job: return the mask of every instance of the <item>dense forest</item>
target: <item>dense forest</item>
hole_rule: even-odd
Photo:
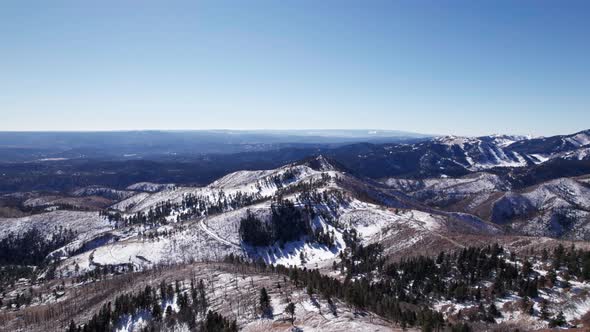
[[[380,246],[357,244],[354,231],[349,231],[345,236],[352,246],[342,254],[342,260],[333,267],[342,272],[337,279],[313,269],[267,265],[261,261],[250,261],[234,255],[226,256],[225,261],[238,269],[246,268],[265,274],[278,274],[311,296],[322,298],[332,305],[337,300],[342,301],[358,314],[371,311],[401,327],[419,327],[424,331],[466,331],[475,330],[502,317],[502,312],[496,305],[498,299],[507,296],[516,295],[520,298],[517,309],[525,314],[547,322],[549,326],[567,327],[564,312],[549,311],[550,304],[538,295],[554,288],[568,290],[571,281],[590,281],[590,253],[571,247],[557,246],[554,250],[530,253],[530,257],[515,254],[496,244],[483,247],[469,247],[451,252],[442,252],[434,257],[418,257],[389,262],[383,260]],[[147,286],[141,292],[120,294],[111,301],[106,303],[87,322],[72,322],[68,331],[109,331],[128,319],[140,315],[148,322],[143,331],[157,331],[182,324],[190,327],[191,331],[237,331],[237,323],[210,310],[203,280],[193,279],[187,281],[163,282],[157,287]],[[455,303],[464,303],[472,309],[461,309],[445,316],[432,308],[437,301],[451,301]],[[261,288],[258,307],[261,317],[273,315],[272,301],[266,289]],[[286,313],[292,317],[287,305]],[[541,268],[548,273],[538,273]],[[533,308],[533,302],[541,305]]]
[[[203,280],[197,281],[192,279],[188,291],[178,280],[173,284],[162,281],[158,288],[147,286],[141,291],[137,293],[127,293],[118,295],[113,302],[109,302],[103,305],[97,314],[96,312],[89,321],[81,324],[71,321],[66,332],[94,332],[113,331],[120,327],[124,320],[140,317],[148,321],[147,326],[142,327],[141,331],[149,332],[169,330],[180,324],[187,326],[191,331],[204,332],[237,332],[237,325],[235,320],[229,320],[218,313],[208,309],[208,303]],[[171,308],[175,301],[177,312]]]
[[[502,315],[495,305],[494,300],[512,293],[521,297],[519,305],[522,312],[548,322],[550,326],[566,326],[563,312],[551,313],[547,310],[548,302],[539,297],[539,289],[559,288],[568,289],[570,280],[590,281],[590,252],[558,246],[551,252],[544,250],[534,260],[548,266],[549,272],[545,275],[536,272],[530,258],[518,257],[496,244],[484,247],[471,247],[450,253],[441,252],[437,257],[416,257],[389,264],[380,259],[379,247],[359,246],[344,255],[344,259],[333,267],[346,273],[343,281],[322,274],[317,270],[303,268],[266,265],[263,261],[249,262],[233,255],[227,256],[226,261],[233,264],[253,266],[262,271],[284,274],[299,287],[308,288],[308,292],[319,294],[329,301],[333,298],[341,299],[357,310],[370,310],[403,326],[420,326],[425,332],[445,328],[455,331],[470,331],[469,323],[490,323]],[[458,303],[467,302],[479,305],[479,310],[459,311],[445,320],[441,314],[429,309],[436,300],[451,300]],[[541,309],[537,312],[533,307],[532,299],[540,299]]]
[[[11,232],[5,237],[0,240],[0,266],[5,265],[39,265],[44,261],[48,254],[72,241],[76,234],[71,230],[59,227],[53,231],[42,232],[38,229],[34,228],[24,232],[17,234]]]
[[[186,194],[180,203],[174,203],[169,201],[163,202],[145,212],[139,212],[126,216],[119,211],[115,210],[100,211],[100,215],[105,217],[114,224],[115,228],[120,228],[135,225],[143,225],[151,227],[155,227],[173,222],[179,222],[188,220],[195,217],[217,214],[226,211],[250,205],[261,201],[262,197],[258,194],[248,194],[239,191],[233,194],[226,195],[223,191],[220,191],[216,198],[202,195]],[[173,211],[183,211],[171,219],[170,217]]]
[[[253,262],[244,261],[241,257],[230,255],[224,260],[231,264],[251,266],[262,272],[282,274],[298,287],[306,289],[309,294],[318,294],[331,303],[337,298],[344,301],[352,308],[359,312],[366,310],[370,310],[405,327],[410,326],[423,326],[428,332],[435,328],[440,328],[444,326],[445,322],[441,314],[431,310],[426,307],[409,306],[393,298],[381,296],[379,289],[373,288],[366,279],[354,281],[348,278],[343,282],[331,277],[322,274],[317,270],[303,268],[267,265],[263,261]]]
[[[15,285],[20,279],[35,280],[41,271],[45,271],[45,279],[51,279],[54,275],[54,267],[53,260],[47,256],[55,250],[62,247],[73,240],[76,234],[71,230],[59,227],[49,232],[49,236],[43,235],[41,231],[34,228],[24,232],[16,234],[11,232],[4,238],[0,240],[0,291],[3,295],[6,289]],[[28,291],[5,303],[0,299],[0,308],[5,305],[9,307],[13,305],[17,307],[31,303],[32,292]]]
[[[322,227],[314,227],[313,223],[313,219],[315,215],[312,208],[305,209],[301,209],[295,206],[293,202],[289,200],[278,199],[274,201],[271,207],[271,216],[270,221],[263,221],[248,210],[246,217],[240,220],[239,233],[243,241],[254,246],[267,246],[277,243],[282,246],[284,243],[297,240],[304,236],[330,247],[334,245],[334,233],[323,229]]]
[[[355,229],[352,229],[343,231],[343,239],[347,246],[345,250],[341,251],[339,255],[340,260],[339,264],[334,261],[333,269],[338,269],[349,278],[363,274],[377,273],[381,271],[385,262],[385,259],[383,255],[383,246],[379,243],[374,243],[366,245],[362,244]]]

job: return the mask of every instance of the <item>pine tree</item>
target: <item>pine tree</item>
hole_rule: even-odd
[[[540,318],[546,320],[550,318],[550,314],[548,310],[548,301],[545,299],[544,298],[541,302],[540,313]]]
[[[294,324],[295,316],[295,304],[291,302],[288,302],[290,303],[286,306],[285,311],[289,316],[290,314],[291,319],[291,323]]]
[[[266,288],[263,287],[260,292],[259,301],[260,307],[263,314],[264,315],[269,315],[271,307],[270,306],[270,297],[267,292]]]
[[[154,320],[159,322],[162,318],[162,311],[161,307],[159,303],[154,303],[152,309],[151,313]]]
[[[564,315],[562,311],[560,311],[555,318],[552,319],[549,324],[551,328],[552,327],[563,326],[566,324],[566,320]]]
[[[173,311],[171,306],[169,305],[168,305],[165,312],[166,315],[165,316],[167,324],[170,327],[174,326],[176,324],[175,320],[173,316]]]
[[[66,331],[67,332],[77,332],[79,330],[77,326],[73,320],[71,320],[69,325]]]
[[[489,307],[488,310],[489,315],[494,318],[501,317],[501,313],[497,310],[497,308],[493,302],[492,302]]]

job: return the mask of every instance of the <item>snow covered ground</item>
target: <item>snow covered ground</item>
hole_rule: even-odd
[[[502,222],[513,221],[513,228],[519,230],[525,234],[538,236],[542,235],[549,236],[562,236],[566,234],[576,239],[587,239],[590,234],[589,222],[590,198],[590,188],[581,182],[570,178],[561,178],[528,188],[520,192],[507,192],[491,203],[491,220],[502,223]]]
[[[67,211],[63,210],[56,211],[17,218],[0,218],[0,238],[3,238],[11,232],[16,233],[22,233],[32,229],[38,229],[50,236],[53,231],[57,230],[61,227],[65,230],[70,229],[77,234],[76,239],[81,240],[88,239],[95,235],[112,229],[111,223],[105,218],[100,216],[98,212]]]
[[[490,173],[480,172],[457,178],[433,178],[420,180],[393,178],[382,179],[381,182],[395,189],[412,193],[417,196],[423,196],[427,193],[435,193],[451,195],[466,195],[490,192],[505,191],[510,189],[510,185],[504,181],[498,176]]]
[[[407,208],[391,208],[397,205],[386,203],[399,198],[388,193],[398,190],[412,195],[475,196],[470,206],[477,207],[493,197],[498,197],[492,204],[498,213],[525,215],[533,209],[550,213],[558,209],[576,207],[577,219],[590,219],[590,197],[590,188],[580,179],[559,179],[505,195],[498,192],[511,189],[499,176],[481,172],[458,178],[436,178],[420,180],[388,179],[383,181],[389,188],[356,178],[339,171],[321,159],[319,169],[305,164],[293,164],[273,170],[242,171],[229,174],[205,187],[179,187],[146,183],[140,183],[127,188],[134,191],[132,196],[122,195],[121,200],[111,207],[129,214],[152,209],[163,202],[180,203],[188,195],[207,197],[214,201],[224,196],[239,193],[258,195],[256,203],[242,207],[230,207],[210,215],[195,215],[186,221],[177,221],[176,216],[186,211],[177,206],[162,225],[153,228],[143,225],[134,225],[117,229],[97,212],[57,211],[18,218],[0,218],[0,238],[11,232],[21,232],[33,228],[48,230],[62,227],[77,232],[76,241],[60,251],[62,259],[57,271],[59,277],[76,276],[105,265],[132,266],[135,271],[144,271],[158,265],[192,262],[220,261],[229,254],[263,260],[267,263],[322,268],[328,267],[347,246],[342,236],[346,230],[355,229],[362,244],[382,243],[385,254],[391,256],[420,253],[425,246],[432,244],[436,250],[442,241],[453,248],[463,247],[461,235],[479,236],[478,243],[493,242],[504,230],[470,214],[437,210],[416,203]],[[334,246],[321,245],[305,237],[290,242],[261,247],[253,247],[243,242],[239,233],[240,221],[250,212],[263,221],[270,221],[272,198],[279,191],[285,192],[282,198],[292,200],[298,208],[311,208],[313,212],[312,227],[334,235]],[[343,329],[370,329],[376,331],[392,331],[391,325],[376,318],[359,317],[342,306],[338,315],[333,315],[328,304],[295,290],[289,296],[297,301],[296,315],[301,322],[294,325],[306,331],[339,331]],[[590,286],[573,281],[571,294],[540,293],[542,297],[552,297],[554,309],[563,311],[568,320],[576,320],[590,310],[590,300],[584,294],[590,294]],[[262,319],[253,315],[240,319],[241,326],[248,331],[260,331],[270,328],[287,331],[293,328],[282,313],[287,302],[280,296],[272,296],[276,314],[270,319]],[[521,229],[532,233],[559,224],[551,213],[527,218]],[[527,316],[511,309],[508,303],[520,300],[513,295],[496,301],[504,316],[497,321],[506,323],[527,320]],[[121,321],[120,331],[130,331],[142,326],[147,317],[140,314]],[[446,314],[469,307],[469,303],[463,304],[439,301],[433,306]],[[228,288],[235,283],[243,287],[244,280],[237,280],[230,274],[218,273],[215,277]],[[302,186],[322,197],[317,201],[303,201]],[[90,186],[78,194],[118,194]],[[473,142],[457,138],[447,142],[452,145],[467,146]],[[590,230],[589,224],[576,224],[576,231]],[[321,181],[318,187],[302,185]],[[532,326],[545,327],[542,323],[531,321]]]
[[[448,136],[435,138],[434,141],[454,153],[456,157],[463,153],[463,158],[466,162],[465,167],[470,170],[475,171],[487,169],[495,167],[523,167],[528,165],[527,160],[520,153],[506,149],[509,145],[517,141],[520,137],[501,136],[498,135],[490,137],[470,137]]]
[[[72,192],[72,196],[78,197],[93,196],[99,196],[111,199],[116,199],[118,200],[125,199],[135,194],[131,191],[118,190],[106,187],[98,186],[87,186],[89,187],[84,187],[76,190]]]
[[[175,187],[175,184],[169,184],[171,183],[163,184],[148,182],[140,182],[131,185],[126,188],[127,190],[138,191],[151,192],[155,192],[160,191],[166,189],[171,189]]]
[[[205,187],[177,187],[153,193],[141,192],[116,204],[112,207],[128,213],[148,210],[163,202],[180,203],[187,194],[205,196],[214,201],[221,196],[239,192],[259,195],[268,199],[260,203],[204,217],[196,216],[191,221],[176,223],[175,217],[180,211],[174,210],[168,219],[170,223],[165,236],[161,230],[154,239],[147,236],[155,230],[143,230],[137,227],[118,240],[69,258],[60,265],[64,274],[72,274],[77,264],[80,274],[102,265],[114,265],[131,264],[140,270],[162,263],[213,260],[219,260],[229,254],[244,255],[254,259],[262,259],[269,264],[300,265],[311,267],[321,267],[332,263],[346,246],[342,234],[347,229],[355,229],[363,243],[368,244],[388,239],[387,252],[392,253],[410,248],[421,240],[429,238],[446,238],[444,233],[454,219],[454,229],[462,229],[477,233],[492,234],[494,230],[478,219],[425,212],[413,209],[392,209],[373,203],[369,203],[355,198],[355,192],[341,187],[334,179],[346,179],[348,184],[359,185],[358,181],[328,166],[325,160],[318,159],[320,171],[301,164],[288,165],[275,170],[257,171],[242,171],[229,174]],[[292,242],[262,247],[252,247],[241,240],[239,232],[240,221],[250,213],[265,221],[271,221],[271,197],[280,189],[324,179],[331,179],[313,190],[318,193],[328,194],[328,201],[313,205],[316,214],[312,222],[314,229],[320,228],[325,232],[333,233],[335,242],[333,247],[318,244],[304,237]],[[455,187],[462,186],[469,192],[472,181],[489,181],[491,190],[497,185],[495,176],[480,174],[474,179],[446,180],[446,184],[435,181],[425,182],[429,186]],[[284,196],[302,208],[301,193],[297,191]],[[345,199],[335,197],[330,191],[340,192]],[[463,228],[456,226],[463,222]]]
[[[541,304],[542,300],[547,300],[549,304],[547,309],[550,317],[556,316],[559,312],[563,312],[567,322],[574,325],[579,320],[590,311],[590,283],[586,283],[570,280],[570,288],[565,289],[553,286],[551,289],[540,288],[538,297],[529,300],[533,306],[533,315],[523,310],[521,305],[523,298],[514,293],[509,293],[502,297],[495,297],[493,302],[500,313],[500,317],[495,317],[495,323],[513,326],[518,326],[522,329],[527,330],[540,330],[549,327],[549,321],[540,318]],[[447,317],[451,315],[456,315],[460,310],[464,313],[471,311],[479,312],[478,304],[472,301],[460,302],[455,302],[447,300],[435,300],[432,305],[434,309],[442,313]],[[547,275],[549,266],[542,265],[538,262],[532,265],[534,272],[543,276]],[[558,275],[558,282],[563,282],[564,280],[562,276]],[[522,262],[513,262],[520,266]]]

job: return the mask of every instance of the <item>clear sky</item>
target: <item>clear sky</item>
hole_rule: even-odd
[[[395,1],[118,1],[43,1],[9,0],[0,2],[0,130],[110,130],[133,129],[307,129],[360,128],[394,129],[424,133],[472,135],[506,133],[548,135],[590,129],[590,1],[533,0],[503,1]]]

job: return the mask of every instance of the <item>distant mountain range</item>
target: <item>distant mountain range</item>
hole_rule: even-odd
[[[292,329],[282,314],[289,302],[297,302],[297,325],[312,330],[319,322],[333,331],[361,329],[392,332],[427,324],[413,318],[436,313],[438,321],[472,324],[474,331],[502,330],[506,326],[527,330],[557,326],[587,326],[590,298],[590,166],[588,157],[590,131],[544,138],[496,135],[477,137],[448,136],[405,139],[401,142],[301,145],[251,152],[208,154],[147,159],[45,157],[41,160],[0,163],[0,275],[2,324],[17,331],[22,319],[30,331],[63,330],[67,324],[87,327],[102,321],[91,316],[106,313],[113,302],[116,314],[105,322],[129,327],[114,330],[134,331],[152,324],[191,324],[182,313],[210,298],[210,307],[228,317],[237,317],[239,328],[251,331]],[[271,305],[281,311],[262,317],[258,303],[264,286],[276,300]],[[123,311],[127,291],[144,294],[138,301],[143,311]],[[370,303],[385,294],[389,302]],[[197,316],[205,320],[203,309]]]
[[[11,139],[0,141],[0,174],[10,174],[0,178],[0,191],[57,190],[69,190],[89,185],[103,185],[120,189],[137,182],[151,182],[204,185],[225,174],[244,169],[270,169],[311,156],[321,154],[336,161],[357,175],[374,179],[393,177],[420,179],[435,177],[457,177],[484,170],[504,177],[516,187],[523,187],[564,176],[579,176],[590,172],[590,148],[588,144],[590,130],[572,134],[541,138],[519,136],[495,135],[476,137],[411,137],[392,136],[382,143],[376,137],[373,143],[365,142],[369,136],[350,138],[353,143],[344,143],[340,136],[328,138],[334,143],[313,143],[317,136],[297,136],[298,143],[289,143],[290,137],[273,138],[246,133],[233,134],[229,132],[217,133],[162,133],[158,132],[80,133],[0,133]],[[48,148],[53,143],[57,144],[57,148]],[[22,142],[17,144],[17,138],[22,136]],[[300,143],[309,139],[308,143]]]
[[[83,158],[106,159],[144,159],[186,157],[193,157],[197,155],[214,153],[219,154],[272,150],[291,147],[329,147],[358,142],[380,143],[385,142],[412,142],[432,136],[400,131],[384,130],[196,130],[194,131],[121,131],[89,132],[0,132],[0,155],[3,161],[23,161]]]

